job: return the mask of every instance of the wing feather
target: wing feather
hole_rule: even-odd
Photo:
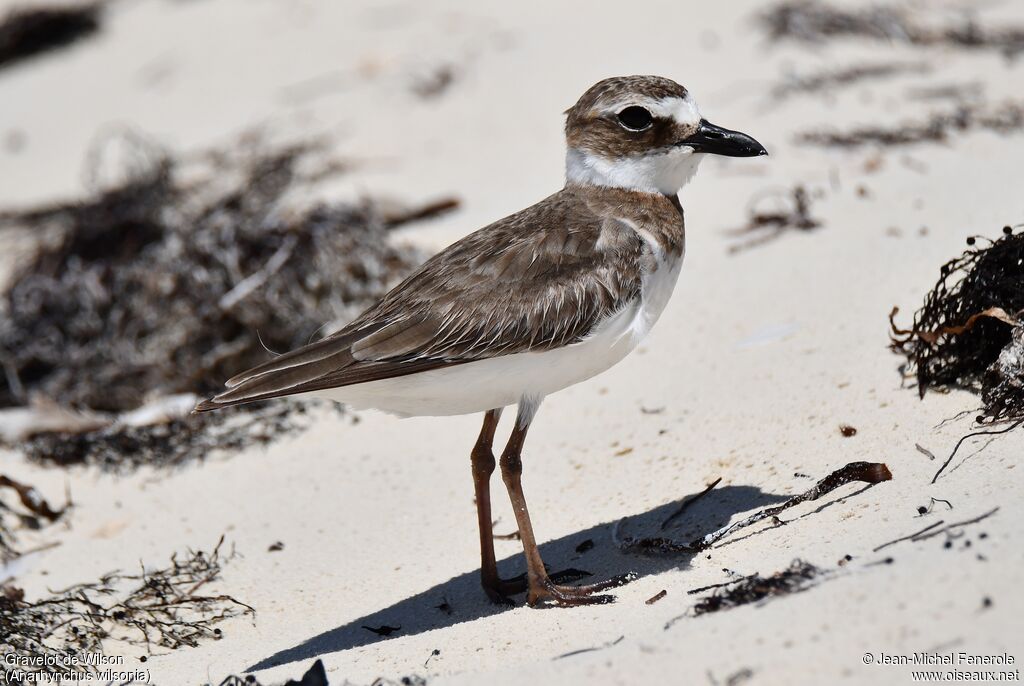
[[[550,349],[583,340],[600,322],[639,295],[645,244],[629,226],[592,213],[584,201],[565,190],[536,205],[467,236],[432,258],[349,325],[332,336],[276,358],[228,380],[226,391],[196,407],[200,411],[251,401],[375,381],[501,355]]]

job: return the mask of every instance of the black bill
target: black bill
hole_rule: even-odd
[[[757,140],[746,134],[717,126],[701,118],[697,132],[677,144],[681,146],[690,146],[697,152],[736,157],[747,157],[767,155],[767,151]]]

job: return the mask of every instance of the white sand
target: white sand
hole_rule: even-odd
[[[990,101],[1018,95],[1024,67],[994,55],[840,42],[815,49],[767,44],[750,19],[760,3],[515,3],[347,3],[149,0],[115,5],[102,36],[0,72],[0,138],[16,128],[27,138],[21,153],[0,152],[0,205],[24,205],[81,192],[82,159],[99,129],[126,123],[180,150],[224,141],[248,126],[263,124],[282,134],[335,133],[338,153],[366,163],[327,190],[336,198],[381,193],[415,201],[455,193],[465,209],[435,223],[410,227],[401,236],[433,249],[558,189],[562,176],[561,112],[598,78],[623,73],[659,73],[688,85],[710,121],[753,134],[772,151],[767,160],[708,160],[682,197],[687,213],[688,254],[676,296],[646,344],[616,369],[546,400],[526,445],[524,487],[551,567],[576,566],[602,575],[633,569],[642,574],[611,605],[570,609],[494,608],[475,584],[479,566],[468,455],[479,417],[399,420],[367,412],[356,425],[325,414],[310,431],[266,448],[165,473],[115,478],[87,469],[42,469],[5,454],[3,472],[37,485],[55,501],[69,483],[76,505],[67,529],[48,530],[38,539],[61,545],[21,560],[16,580],[32,596],[118,568],[162,564],[175,549],[212,546],[223,532],[244,556],[228,564],[219,588],[258,608],[257,619],[228,622],[223,640],[149,659],[147,665],[158,684],[199,684],[280,657],[294,662],[258,673],[263,682],[296,677],[321,656],[334,683],[419,673],[437,684],[718,683],[747,668],[756,683],[910,682],[910,667],[863,665],[861,656],[931,650],[1021,654],[1022,484],[1020,433],[964,450],[944,479],[928,485],[937,466],[914,448],[918,442],[944,457],[970,420],[937,424],[978,402],[964,392],[926,397],[899,385],[898,358],[887,350],[886,314],[897,303],[909,314],[969,233],[995,235],[1003,224],[1021,221],[1021,135],[955,134],[948,143],[885,151],[878,171],[864,169],[871,152],[828,152],[792,143],[798,132],[828,124],[887,122],[947,106],[908,100],[911,85],[983,82]],[[813,484],[795,471],[819,477],[852,460],[884,461],[895,479],[859,494],[854,486],[788,513],[789,525],[736,540],[693,559],[645,559],[614,552],[609,525],[626,516],[625,531],[651,535],[676,502],[720,475],[720,489],[670,533],[685,539]],[[725,580],[724,567],[742,574],[777,572],[797,557],[834,571],[834,577],[800,595],[664,625],[693,606],[686,590]],[[825,227],[731,256],[726,250],[753,194],[800,183],[825,194],[812,208]],[[873,58],[929,61],[934,71],[772,105],[768,92],[788,68],[806,71]],[[969,519],[996,506],[1001,510],[945,549],[943,536],[872,553],[873,547],[937,521]],[[408,89],[415,77],[445,64],[456,65],[455,83],[437,99],[421,100]],[[502,532],[514,527],[499,478],[493,494]],[[1024,21],[1024,6],[1006,2],[983,16]],[[917,519],[931,497],[948,499],[956,509]],[[497,543],[511,570],[521,568],[518,542]],[[619,639],[614,647],[553,661],[559,654]],[[362,625],[402,625],[393,637],[379,640]],[[589,537],[596,546],[576,559],[573,547]],[[839,435],[841,422],[859,429],[852,439]],[[643,601],[664,588],[668,596],[650,607]],[[452,616],[435,608],[446,597]]]

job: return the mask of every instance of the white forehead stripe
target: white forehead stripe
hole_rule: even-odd
[[[693,125],[697,125],[702,118],[697,105],[689,95],[684,98],[672,98],[661,101],[665,107],[674,107],[670,114],[679,124]]]

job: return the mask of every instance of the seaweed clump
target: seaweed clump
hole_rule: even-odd
[[[252,445],[266,445],[279,438],[299,433],[309,424],[308,415],[312,402],[293,401],[288,403],[260,403],[247,407],[229,408],[225,411],[182,417],[143,426],[127,426],[116,424],[101,430],[82,433],[58,432],[39,433],[19,443],[18,448],[26,457],[35,462],[63,467],[84,463],[112,473],[125,473],[143,466],[171,469],[203,459],[213,451],[236,452]]]
[[[17,7],[11,10],[0,21],[0,68],[44,52],[64,47],[98,32],[100,28],[101,6],[98,2],[80,5],[62,6]]]
[[[151,656],[155,648],[175,649],[187,646],[194,647],[203,639],[220,639],[224,633],[216,625],[226,619],[255,612],[251,607],[227,595],[208,595],[201,592],[203,587],[218,580],[224,562],[235,554],[222,555],[223,538],[211,552],[190,551],[184,560],[172,555],[169,566],[158,569],[142,569],[138,574],[108,573],[97,581],[75,585],[35,602],[27,601],[21,589],[8,585],[0,589],[0,650],[5,656],[0,672],[5,677],[36,675],[35,681],[43,680],[42,674],[71,679],[70,674],[105,674],[100,667],[121,664],[104,658],[104,640],[123,641],[142,648]],[[126,680],[116,675],[111,680]]]
[[[693,611],[696,616],[758,602],[773,597],[792,594],[804,590],[810,586],[821,573],[820,569],[810,563],[800,560],[794,560],[788,568],[766,577],[756,574],[738,580],[725,586],[711,595],[701,599],[694,607]]]
[[[341,167],[319,140],[273,147],[258,136],[245,136],[233,147],[177,158],[137,137],[127,135],[103,141],[95,152],[97,161],[117,146],[128,154],[119,179],[83,200],[16,212],[0,212],[0,229],[27,232],[39,240],[35,254],[20,266],[0,300],[0,408],[24,406],[40,397],[64,407],[96,413],[109,420],[99,432],[44,432],[24,445],[30,456],[61,463],[77,462],[178,464],[211,448],[210,427],[224,427],[217,447],[239,447],[298,427],[287,413],[263,405],[185,420],[180,411],[144,427],[119,420],[156,399],[215,391],[228,378],[267,359],[268,350],[283,351],[304,345],[325,330],[339,326],[380,297],[421,260],[418,251],[391,243],[389,233],[393,226],[453,209],[458,201],[447,200],[400,211],[370,202],[296,205],[295,195]],[[256,411],[266,429],[244,437],[230,417]]]
[[[986,49],[998,51],[1008,57],[1013,57],[1024,51],[1024,27],[1017,26],[987,27],[979,25],[970,15],[941,25],[922,21],[909,10],[901,7],[875,5],[854,9],[850,9],[812,0],[788,0],[778,4],[761,15],[761,23],[771,40],[789,39],[809,43],[819,43],[835,38],[849,37],[908,44],[914,46],[947,46],[975,50]]]
[[[867,81],[896,76],[909,73],[920,74],[928,71],[928,64],[920,62],[911,63],[905,62],[872,62],[856,64],[838,69],[828,69],[805,75],[790,74],[772,90],[773,94],[779,100],[795,94],[810,94],[819,93]]]
[[[387,238],[387,227],[370,205],[317,205],[303,211],[288,211],[283,196],[305,179],[300,166],[317,150],[312,143],[268,150],[251,141],[236,150],[211,156],[206,178],[185,181],[176,161],[161,150],[133,142],[134,170],[125,181],[84,201],[0,215],[0,227],[28,227],[48,242],[19,272],[0,305],[6,315],[0,323],[0,354],[8,382],[0,387],[0,407],[24,404],[29,393],[38,393],[64,406],[111,412],[134,410],[151,394],[206,393],[219,387],[223,380],[266,359],[266,348],[281,350],[302,346],[327,322],[337,321],[370,303],[418,261],[413,251],[394,246]]]
[[[828,129],[803,133],[797,138],[798,142],[825,147],[832,147],[853,149],[868,145],[876,145],[888,147],[947,142],[952,135],[961,134],[976,130],[990,130],[1002,135],[1024,130],[1024,105],[1018,102],[1007,101],[995,107],[979,103],[968,103],[962,104],[949,111],[935,112],[923,120],[909,121],[893,125],[878,125],[860,126],[845,130]]]
[[[982,408],[979,423],[1024,419],[1024,242],[1024,234],[1006,226],[1001,237],[993,241],[968,238],[969,247],[963,254],[943,265],[937,283],[925,297],[924,304],[915,314],[911,328],[905,331],[892,323],[892,349],[906,356],[908,363],[907,372],[915,375],[921,397],[930,389],[962,388],[981,394]]]

